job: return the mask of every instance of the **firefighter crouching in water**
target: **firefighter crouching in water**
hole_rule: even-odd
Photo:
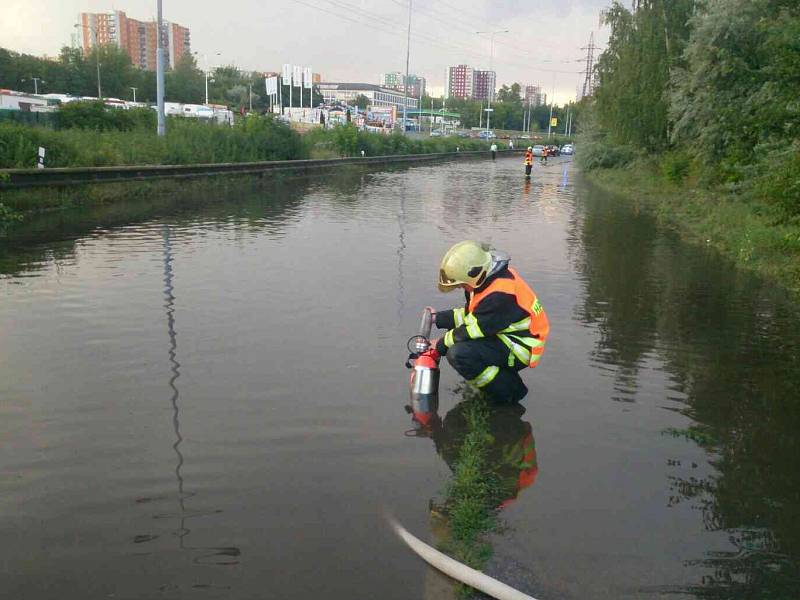
[[[515,402],[524,398],[528,390],[517,372],[528,367],[535,368],[541,358],[549,331],[548,319],[536,295],[514,269],[509,266],[509,256],[473,241],[463,241],[456,244],[445,254],[440,267],[438,288],[445,293],[459,287],[465,291],[466,307],[435,312],[435,323],[438,328],[449,330],[436,343],[436,350],[469,382],[482,390],[495,402]]]

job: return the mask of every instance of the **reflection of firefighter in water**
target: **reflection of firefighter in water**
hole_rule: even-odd
[[[531,424],[522,419],[526,409],[520,404],[491,406],[488,425],[492,438],[488,456],[488,464],[498,479],[499,488],[498,507],[503,508],[514,501],[522,490],[532,486],[538,473],[538,466],[534,439]],[[412,412],[412,420],[415,426],[415,435],[433,439],[437,452],[452,469],[459,456],[465,438],[469,431],[469,426],[465,416],[465,411],[468,401],[463,401],[449,411],[442,421],[437,412]]]

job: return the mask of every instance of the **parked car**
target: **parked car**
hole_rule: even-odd
[[[544,154],[544,146],[542,145],[537,145],[533,146],[533,155],[537,157],[542,157]]]
[[[548,151],[548,156],[560,156],[561,153],[559,147],[555,145],[547,145]]]
[[[434,130],[430,132],[430,137],[440,137],[442,136],[442,132],[439,130]]]
[[[485,130],[480,132],[479,137],[482,139],[492,139],[497,137],[495,133],[494,132],[489,130]]]
[[[561,149],[561,153],[564,155],[573,155],[574,153],[574,146],[571,144],[565,144]]]

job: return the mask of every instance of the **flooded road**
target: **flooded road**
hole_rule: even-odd
[[[416,331],[422,306],[455,306],[458,294],[440,295],[435,285],[439,260],[450,244],[467,237],[487,241],[506,251],[539,295],[550,319],[552,332],[540,368],[522,374],[530,392],[521,409],[498,411],[489,421],[495,442],[491,455],[507,483],[501,531],[493,535],[491,571],[539,598],[794,598],[800,586],[800,316],[780,292],[658,228],[652,217],[588,185],[567,159],[536,167],[532,183],[524,182],[520,158],[299,178],[160,201],[126,203],[41,217],[0,242],[0,584],[7,598],[436,598],[449,586],[402,546],[385,524],[386,510],[422,539],[435,540],[437,525],[429,507],[442,497],[463,425],[458,376],[443,365],[440,407],[443,428],[433,437],[408,437],[406,339]],[[536,468],[519,468],[508,456],[532,451]]]

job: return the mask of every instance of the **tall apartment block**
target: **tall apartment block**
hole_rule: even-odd
[[[496,72],[485,70],[475,70],[473,77],[473,99],[478,100],[486,100],[490,99],[494,102],[496,90]]]
[[[452,97],[462,99],[473,98],[473,85],[474,69],[466,65],[462,64],[457,66],[448,67],[445,82],[445,97],[448,98]]]
[[[547,99],[546,93],[543,93],[539,85],[525,85],[524,104],[536,107],[547,103],[546,97]]]
[[[454,98],[484,100],[490,98],[494,101],[496,89],[496,71],[481,70],[475,69],[467,65],[462,64],[447,68],[445,96]]]
[[[404,87],[403,83],[405,78],[403,74],[399,72],[383,73],[378,84],[382,87],[398,91],[404,91]],[[426,92],[426,78],[411,74],[408,77],[408,95],[415,98],[421,98]]]
[[[80,13],[80,23],[83,49],[86,54],[93,46],[96,40],[99,45],[113,44],[126,51],[135,66],[148,70],[156,70],[157,25],[155,21],[140,21],[127,17],[123,11],[113,11],[105,13]],[[190,35],[189,29],[174,23],[163,21],[161,34],[162,44],[165,50],[165,66],[169,68],[177,64],[181,57],[191,52]]]

